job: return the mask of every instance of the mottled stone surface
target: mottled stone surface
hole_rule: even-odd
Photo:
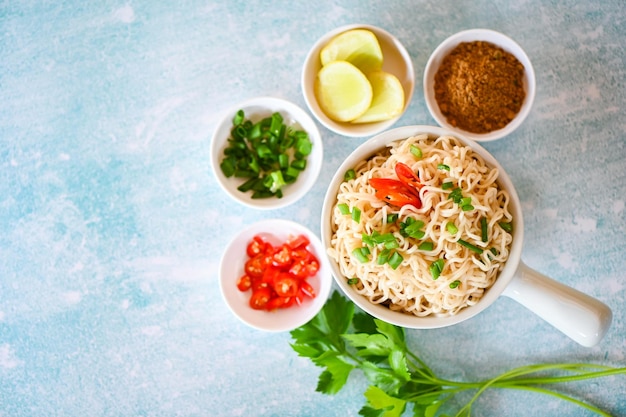
[[[261,218],[278,217],[295,220],[319,231],[319,216],[327,183],[344,157],[365,139],[344,139],[320,126],[326,151],[323,169],[316,187],[298,204],[272,212],[259,212],[234,204],[220,190],[209,166],[210,137],[222,110],[250,97],[269,94],[306,106],[300,90],[300,69],[309,48],[318,37],[337,26],[362,22],[382,27],[397,36],[411,54],[416,72],[416,90],[409,109],[396,125],[433,124],[424,102],[421,80],[429,53],[447,36],[464,29],[483,27],[503,32],[523,45],[538,76],[535,106],[522,127],[509,137],[484,145],[503,165],[519,191],[525,218],[524,262],[549,276],[603,300],[614,310],[612,330],[596,348],[582,348],[510,299],[501,298],[482,315],[452,328],[407,332],[411,345],[443,376],[468,380],[488,378],[517,365],[559,361],[584,361],[626,366],[626,116],[626,15],[623,0],[597,2],[561,1],[337,1],[291,2],[233,1],[19,1],[0,1],[0,416],[355,416],[362,405],[366,379],[356,373],[342,392],[332,398],[314,392],[320,370],[291,351],[289,334],[265,334],[242,325],[221,300],[216,274],[222,250],[238,228]],[[475,416],[589,416],[585,410],[531,392],[489,392],[473,409]],[[617,415],[626,415],[625,377],[570,384],[563,390]]]

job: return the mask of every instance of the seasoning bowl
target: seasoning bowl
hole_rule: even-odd
[[[268,97],[256,97],[235,105],[223,111],[211,139],[211,165],[213,173],[218,183],[227,195],[238,203],[251,208],[262,210],[268,210],[281,208],[296,202],[308,192],[317,180],[320,172],[323,160],[323,145],[320,133],[316,124],[306,111],[295,104],[280,98]],[[271,117],[273,113],[277,112],[282,116],[284,124],[292,129],[306,131],[312,144],[311,152],[306,158],[306,167],[299,174],[295,182],[285,185],[282,189],[283,197],[252,198],[252,191],[243,192],[238,189],[247,179],[234,176],[226,177],[220,166],[224,157],[224,150],[228,147],[228,143],[233,127],[233,119],[239,110],[243,110],[245,119],[256,123],[267,117]]]
[[[446,39],[434,50],[426,64],[423,80],[425,100],[430,113],[438,124],[452,132],[460,134],[470,139],[480,142],[490,141],[502,138],[510,134],[518,128],[527,117],[532,107],[535,97],[536,83],[534,70],[530,60],[520,45],[504,34],[489,29],[470,29],[455,34]],[[435,96],[435,77],[445,57],[462,42],[482,41],[490,43],[513,55],[524,67],[523,85],[525,92],[525,98],[518,113],[505,127],[485,133],[473,133],[455,126],[450,123],[442,112]]]
[[[332,280],[328,263],[324,255],[324,249],[318,236],[305,226],[292,221],[281,219],[267,219],[252,224],[237,233],[227,246],[222,256],[219,268],[219,283],[222,296],[225,302],[234,315],[245,324],[256,329],[271,332],[290,331],[305,324],[317,314],[326,302],[332,286]],[[319,270],[316,275],[307,280],[314,290],[316,294],[315,298],[305,297],[300,305],[294,305],[287,308],[281,308],[271,311],[253,309],[250,305],[251,290],[243,292],[238,289],[237,281],[245,272],[245,264],[248,258],[246,250],[248,243],[257,235],[261,236],[275,246],[279,246],[289,238],[303,235],[307,237],[309,241],[308,250],[315,255],[319,262]]]
[[[331,270],[338,286],[356,305],[373,316],[389,323],[407,328],[426,329],[439,328],[458,324],[483,312],[502,295],[512,298],[580,344],[589,347],[596,345],[608,331],[612,318],[612,312],[605,304],[590,296],[549,278],[527,266],[521,259],[524,235],[524,229],[521,203],[512,182],[498,161],[478,143],[444,128],[428,126],[405,126],[384,132],[364,142],[345,159],[331,180],[323,203],[321,223],[321,235],[324,248],[332,248],[332,213],[337,200],[338,191],[344,180],[345,173],[373,155],[385,149],[390,143],[421,134],[434,138],[446,135],[452,136],[481,156],[487,165],[498,170],[498,184],[509,193],[509,212],[513,215],[512,231],[512,241],[507,259],[493,284],[475,304],[464,308],[454,315],[442,316],[431,315],[424,317],[392,310],[383,305],[371,303],[367,298],[359,294],[351,283],[353,276],[344,276],[337,261],[328,255]]]
[[[353,24],[337,28],[325,34],[315,42],[306,57],[301,74],[301,87],[305,101],[310,111],[321,124],[330,130],[340,135],[348,137],[368,137],[381,132],[391,127],[403,115],[412,99],[415,86],[415,75],[412,60],[406,49],[396,37],[381,28],[365,24]],[[326,44],[337,35],[354,29],[365,29],[371,31],[377,38],[383,54],[383,63],[382,70],[395,75],[403,86],[405,104],[401,114],[391,119],[378,122],[364,123],[337,122],[328,117],[320,107],[315,94],[315,81],[318,73],[321,68],[320,53]]]

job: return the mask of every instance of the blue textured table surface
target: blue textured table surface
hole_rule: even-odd
[[[424,103],[421,79],[428,56],[443,39],[460,30],[484,26],[505,33],[522,45],[533,63],[538,81],[534,108],[522,127],[509,137],[484,145],[505,167],[522,200],[526,226],[523,259],[530,267],[606,302],[614,312],[613,325],[603,341],[594,348],[583,348],[510,299],[502,298],[481,315],[452,328],[406,332],[411,346],[444,377],[468,380],[488,378],[518,365],[553,361],[592,362],[615,366],[626,365],[626,118],[626,11],[622,0],[597,2],[480,0],[471,2],[353,1],[284,2],[187,0],[182,2],[128,1],[22,1],[0,1],[0,416],[355,416],[364,402],[365,377],[355,373],[344,390],[334,397],[315,393],[319,368],[292,352],[289,333],[269,334],[246,327],[231,314],[220,296],[217,273],[221,252],[236,230],[261,218],[278,217],[297,221],[317,231],[325,188],[342,159],[364,139],[346,139],[320,127],[326,152],[321,177],[312,191],[295,205],[272,212],[259,212],[234,204],[220,191],[209,165],[210,138],[220,111],[245,99],[262,95],[281,97],[305,107],[299,84],[301,66],[312,43],[327,31],[353,22],[378,25],[401,39],[412,57],[416,72],[416,90],[407,112],[396,125],[435,124]],[[474,416],[588,416],[590,412],[531,392],[488,392],[474,408]],[[563,390],[619,416],[626,415],[626,378],[610,378],[566,385]]]

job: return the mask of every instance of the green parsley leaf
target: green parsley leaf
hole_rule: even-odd
[[[383,390],[375,386],[370,386],[365,392],[365,396],[369,405],[371,406],[371,410],[383,411],[383,414],[366,414],[358,413],[364,416],[370,417],[370,416],[399,417],[402,415],[406,407],[407,402],[404,400],[390,396]]]

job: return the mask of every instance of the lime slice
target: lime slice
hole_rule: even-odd
[[[390,119],[400,115],[404,107],[404,91],[399,79],[392,74],[382,71],[369,73],[367,77],[372,87],[373,95],[371,104],[367,111],[356,119],[352,120],[352,123],[363,123],[376,122]]]
[[[364,29],[354,29],[339,34],[329,41],[320,52],[320,59],[323,66],[335,61],[348,61],[365,73],[381,69],[383,61],[383,54],[377,38],[371,31]]]
[[[319,104],[325,114],[330,118],[336,121],[343,122],[354,120],[366,112],[370,106],[373,94],[372,87],[366,76],[356,67],[350,63],[345,61],[333,61],[320,69],[316,78],[315,85],[315,93]]]

